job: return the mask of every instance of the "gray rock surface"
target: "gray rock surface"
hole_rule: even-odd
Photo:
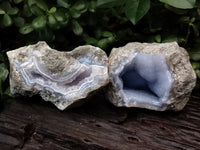
[[[108,83],[108,60],[107,56],[104,51],[99,48],[88,45],[84,46],[80,46],[76,48],[70,52],[62,52],[52,49],[44,42],[38,42],[37,44],[33,45],[26,46],[12,51],[7,52],[10,64],[10,86],[12,94],[18,94],[31,96],[37,94],[39,94],[45,101],[49,101],[56,105],[60,110],[64,110],[64,109],[81,100],[85,98],[92,92],[104,86]]]
[[[160,44],[156,43],[148,44],[150,43],[144,43],[132,42],[134,43],[129,43],[123,47],[117,48],[113,48],[111,53],[109,57],[109,73],[110,79],[109,90],[107,90],[108,99],[116,106],[134,107],[138,107],[161,111],[169,109],[177,111],[182,110],[186,104],[193,89],[195,85],[196,81],[196,75],[190,63],[188,54],[184,48],[179,47],[176,42],[168,43],[164,43]]]

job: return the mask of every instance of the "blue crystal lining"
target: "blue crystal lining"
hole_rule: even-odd
[[[161,54],[145,54],[137,53],[137,54],[129,63],[125,64],[124,68],[123,69],[119,75],[119,80],[121,80],[122,86],[118,86],[122,88],[122,95],[124,95],[124,99],[125,103],[127,103],[131,101],[136,101],[134,102],[146,104],[158,107],[162,107],[162,106],[170,96],[169,94],[172,86],[173,80],[173,78],[167,65],[165,56]]]

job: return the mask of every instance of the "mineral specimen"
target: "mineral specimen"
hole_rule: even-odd
[[[133,42],[128,44],[123,47],[117,48],[113,48],[109,58],[109,69],[110,83],[108,93],[108,98],[115,106],[138,107],[145,108],[159,111],[163,111],[169,109],[177,111],[183,109],[189,99],[191,92],[195,85],[196,80],[196,76],[194,71],[190,63],[188,54],[187,54],[186,50],[178,46],[177,42],[159,44],[155,43],[150,44],[144,43]]]
[[[37,44],[24,47],[11,51],[7,52],[10,64],[10,82],[11,92],[15,94],[18,93],[22,95],[27,95],[31,96],[36,94],[40,94],[43,99],[51,102],[57,106],[61,110],[63,110],[81,99],[86,98],[88,94],[94,91],[107,84],[109,80],[108,75],[108,59],[104,51],[99,48],[88,45],[86,46],[80,46],[76,48],[70,52],[62,52],[52,49],[44,42],[38,42]]]

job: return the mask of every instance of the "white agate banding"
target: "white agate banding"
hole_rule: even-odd
[[[60,110],[63,110],[79,100],[87,97],[89,93],[98,89],[108,83],[108,59],[104,51],[99,48],[88,45],[78,47],[70,52],[62,52],[51,49],[45,42],[38,42],[37,44],[24,47],[11,51],[7,52],[10,64],[10,82],[11,92],[14,94],[18,93],[23,95],[27,95],[31,96],[39,93],[44,100],[49,101],[56,105]]]

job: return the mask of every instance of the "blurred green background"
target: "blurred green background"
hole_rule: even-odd
[[[177,41],[179,45],[187,49],[191,59],[192,65],[198,77],[200,79],[200,40],[199,36],[200,24],[200,0],[72,0],[50,0],[0,0],[0,91],[1,97],[11,96],[9,92],[8,75],[8,61],[5,52],[22,46],[35,43],[41,40],[45,41],[53,48],[64,51],[68,51],[80,45],[89,44],[102,48],[109,55],[112,48],[122,46],[129,42],[137,41],[142,42],[156,42],[161,43],[173,41]],[[196,88],[199,89],[199,79]]]

